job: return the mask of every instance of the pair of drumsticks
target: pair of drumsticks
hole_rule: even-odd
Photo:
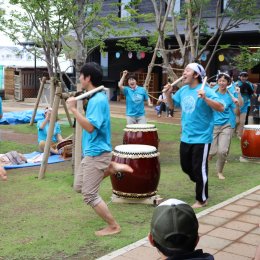
[[[162,90],[163,93],[169,90],[170,87],[172,87],[177,84],[181,81],[182,81],[183,77],[182,75],[181,77],[172,83],[171,83],[169,87]],[[204,90],[204,88],[207,82],[207,75],[203,80],[202,85],[200,89],[200,90]],[[200,93],[199,96],[201,97]]]

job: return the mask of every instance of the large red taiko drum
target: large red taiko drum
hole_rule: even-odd
[[[112,161],[119,163],[126,164],[133,168],[133,173],[121,173],[119,172],[111,176],[110,175],[113,189],[113,193],[121,197],[130,198],[143,198],[150,197],[156,194],[159,181],[160,177],[160,171],[159,154],[156,148],[152,146],[144,145],[126,144],[128,145],[122,145],[116,146],[112,154]]]
[[[260,125],[245,125],[243,131],[243,133],[241,139],[241,144],[242,156],[249,159],[260,159]]]
[[[128,124],[130,125],[126,125],[125,129],[124,129],[123,144],[141,144],[155,146],[158,150],[159,140],[157,130],[157,128],[152,124]]]

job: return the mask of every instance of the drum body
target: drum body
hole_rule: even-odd
[[[133,173],[118,173],[110,176],[112,184],[113,189],[113,193],[121,197],[134,198],[140,198],[151,197],[157,193],[157,187],[159,182],[160,176],[160,166],[157,149],[155,147],[146,145],[138,145],[131,144],[127,145],[120,145],[115,147],[112,157],[112,161],[129,165],[133,169]]]
[[[159,141],[157,130],[158,129],[154,126],[156,125],[148,124],[130,124],[125,126],[127,127],[123,130],[125,131],[123,138],[123,144],[140,144],[154,146],[158,149]]]
[[[260,125],[245,125],[243,131],[243,133],[241,139],[241,148],[243,157],[248,158],[256,159],[260,159]]]
[[[69,140],[65,140],[57,144],[57,148],[58,150],[62,149],[62,150],[61,154],[64,159],[72,157],[72,153],[73,143],[72,139],[67,139]]]

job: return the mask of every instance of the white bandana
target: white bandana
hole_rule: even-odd
[[[187,65],[187,67],[193,70],[197,73],[202,77],[202,80],[206,75],[206,73],[204,69],[200,64],[196,63],[191,63]]]

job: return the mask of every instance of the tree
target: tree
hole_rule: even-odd
[[[251,69],[260,64],[260,50],[258,49],[257,51],[253,52],[247,47],[240,47],[240,54],[239,54],[233,58],[233,63],[239,71],[246,71]]]
[[[181,12],[174,12],[174,7],[177,0],[151,0],[154,9],[156,29],[158,30],[158,35],[154,50],[156,53],[159,49],[162,54],[163,62],[163,67],[167,67],[168,72],[170,63],[174,64],[175,69],[182,69],[189,63],[195,61],[199,61],[203,53],[207,50],[209,50],[211,45],[214,45],[211,55],[207,63],[206,68],[208,68],[212,60],[223,35],[232,29],[242,24],[253,20],[260,14],[256,0],[227,0],[225,6],[221,6],[223,1],[217,0],[215,6],[215,16],[211,20],[215,21],[214,26],[210,25],[210,19],[205,17],[202,15],[207,11],[207,7],[210,2],[209,0],[186,0],[180,11]],[[168,50],[165,49],[164,44],[165,40],[168,35],[173,35],[177,42],[179,48]],[[153,58],[148,70],[147,80],[150,76],[149,73],[151,72],[154,65],[154,60]],[[175,57],[170,61],[168,53],[176,53]],[[175,79],[176,75],[172,72],[168,74]],[[170,22],[167,20],[170,15]]]

